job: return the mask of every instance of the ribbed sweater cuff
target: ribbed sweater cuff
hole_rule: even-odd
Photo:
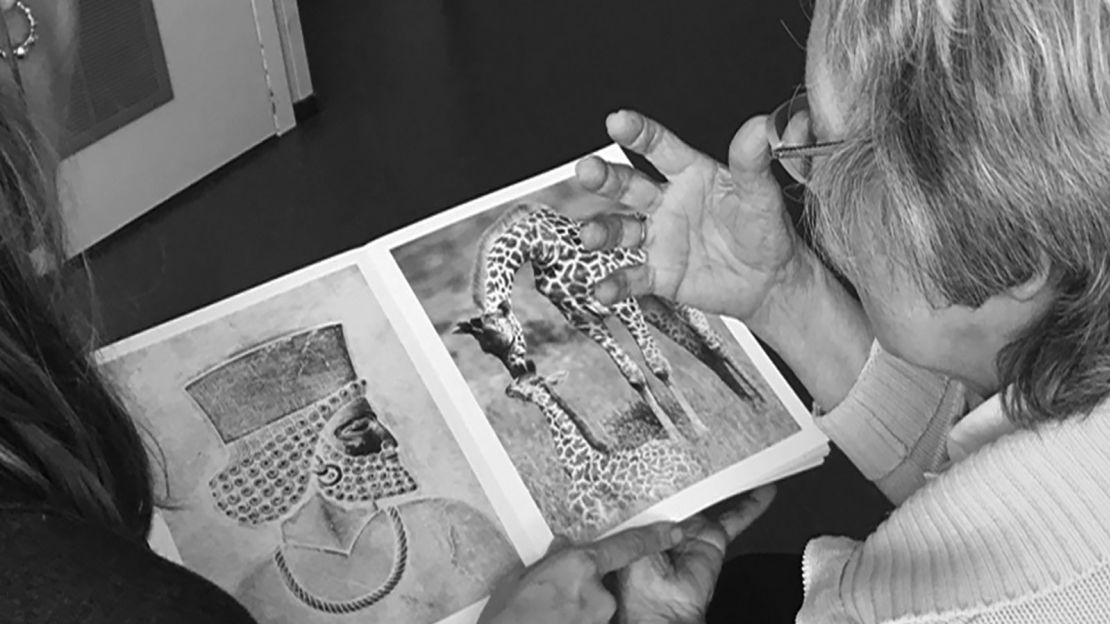
[[[886,353],[875,343],[856,383],[838,406],[817,420],[819,426],[869,480],[877,481],[887,476],[902,463],[926,431],[941,406],[949,383],[946,377],[915,367]]]
[[[849,538],[842,537],[822,536],[809,541],[803,554],[802,577],[804,596],[803,605],[795,621],[804,624],[820,622],[824,624],[855,621],[846,614],[846,608],[841,595],[841,581],[844,569],[859,543]]]

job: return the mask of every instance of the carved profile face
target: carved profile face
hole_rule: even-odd
[[[355,382],[312,406],[271,424],[235,445],[228,466],[210,480],[209,486],[218,509],[241,524],[256,525],[277,520],[292,514],[309,498],[313,487],[325,499],[345,507],[372,505],[376,499],[411,492],[417,488],[416,482],[401,463],[397,440],[379,419],[364,396],[365,382]]]
[[[314,472],[319,492],[325,499],[342,506],[359,506],[379,499],[411,492],[417,488],[416,482],[402,464],[397,440],[380,420],[365,397],[360,397],[336,411],[321,437],[316,450]]]
[[[378,418],[364,398],[353,403],[353,409],[343,409],[333,417],[330,434],[335,443],[348,455],[356,457],[396,450],[397,442],[391,432]]]

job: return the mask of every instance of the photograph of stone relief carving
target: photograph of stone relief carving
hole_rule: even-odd
[[[392,249],[393,256],[554,532],[582,539],[599,535],[653,504],[799,431],[797,424],[720,319],[655,297],[642,297],[604,309],[591,296],[592,284],[615,268],[644,260],[639,251],[583,251],[577,236],[579,219],[612,206],[567,180],[471,216]]]
[[[105,363],[134,414],[140,414],[162,450],[171,509],[164,514],[185,564],[233,593],[261,623],[368,621],[434,623],[485,597],[495,581],[519,561],[487,499],[359,270],[350,266]]]

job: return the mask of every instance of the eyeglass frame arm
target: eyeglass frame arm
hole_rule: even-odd
[[[833,141],[801,146],[779,146],[771,149],[771,155],[772,159],[780,159],[801,158],[828,155],[844,144],[844,141]]]

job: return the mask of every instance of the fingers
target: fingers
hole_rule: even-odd
[[[578,162],[576,166],[577,179],[584,189],[607,198],[612,199],[640,211],[651,211],[656,207],[662,194],[660,187],[653,181],[642,173],[627,165],[610,163],[596,156],[590,156]]]
[[[617,270],[596,284],[594,288],[594,298],[603,305],[611,305],[629,298],[654,293],[655,269],[646,263]]]
[[[710,520],[699,513],[682,523],[682,528],[688,539],[687,548],[691,548],[696,551],[703,551],[708,548],[715,552],[717,556],[722,556],[726,552],[730,539],[724,527],[718,522]],[[714,554],[714,552],[707,552],[703,554]]]
[[[783,145],[802,145],[808,143],[809,139],[810,125],[809,112],[803,110],[798,113],[788,121],[787,126],[783,134],[782,139]]]
[[[582,589],[580,599],[585,608],[583,614],[589,622],[610,622],[617,609],[617,600],[598,582],[585,583]]]
[[[700,513],[682,524],[688,539],[676,549],[676,558],[675,567],[693,572],[696,571],[709,581],[707,585],[711,588],[719,574],[725,559],[730,539],[720,523],[710,520]],[[713,595],[710,589],[709,596]]]
[[[678,173],[697,160],[699,153],[688,146],[666,128],[653,120],[635,112],[622,110],[609,115],[606,120],[607,129],[611,138],[620,145],[644,156],[663,174],[669,176]]]
[[[562,550],[570,546],[572,542],[571,542],[570,538],[562,534],[556,534],[547,548],[546,555],[550,555],[554,553]]]
[[[673,523],[662,522],[620,532],[598,541],[585,550],[591,556],[597,569],[597,574],[602,575],[623,568],[639,558],[664,551],[674,547],[684,539],[684,531]]]
[[[729,541],[734,539],[756,520],[770,505],[776,493],[776,487],[772,484],[753,490],[741,500],[738,505],[723,512],[717,519],[723,528]]]
[[[744,123],[734,136],[729,147],[729,168],[735,182],[740,185],[774,184],[774,179],[770,169],[771,155],[766,125],[769,119],[764,116],[756,116]]]
[[[627,214],[619,213],[605,213],[594,217],[582,225],[579,233],[581,242],[586,249],[594,250],[603,249],[610,250],[618,247],[631,248],[646,246],[648,232],[648,220],[640,213]]]

